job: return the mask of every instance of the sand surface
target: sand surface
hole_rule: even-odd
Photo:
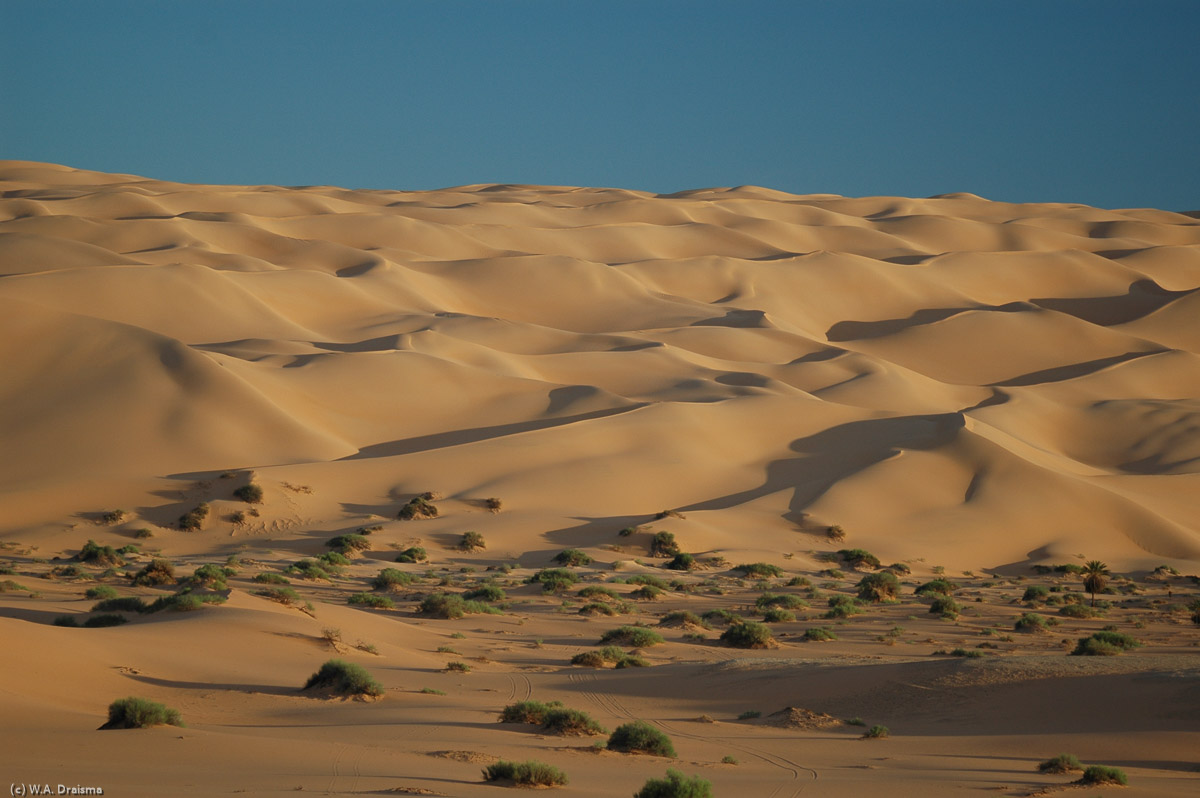
[[[1128,771],[1131,795],[1195,795],[1200,775],[1200,625],[1191,621],[1200,563],[1200,222],[1195,213],[992,202],[966,193],[927,198],[802,196],[749,186],[658,194],[601,188],[481,184],[424,192],[181,184],[24,161],[0,161],[0,559],[1,773],[11,782],[98,786],[111,795],[499,794],[479,773],[494,758],[546,760],[571,776],[562,794],[627,796],[669,766],[705,777],[719,796],[1029,794],[1077,778],[1036,773],[1037,762],[1063,752]],[[604,737],[560,737],[496,721],[504,705],[531,697],[587,711],[606,728],[644,718],[674,738],[677,759],[597,750]],[[191,612],[124,613],[129,623],[105,629],[55,626],[57,617],[93,618],[85,591],[103,586],[150,600],[178,591],[197,566],[230,562],[225,585],[195,589],[226,601]],[[724,610],[757,620],[763,590],[804,600],[794,620],[773,621],[774,647],[738,650],[718,641],[725,625],[659,624],[667,612]],[[824,618],[830,597],[851,596],[864,574],[837,555],[864,548],[900,572],[900,597],[849,618]],[[639,650],[649,668],[593,669],[568,664],[621,623],[652,625],[666,642]],[[365,665],[386,689],[382,701],[330,700],[297,689],[332,656]],[[506,592],[501,613],[443,620],[415,611],[425,595],[474,589],[489,580]],[[180,710],[188,726],[100,732],[109,702],[131,694]],[[327,539],[368,527],[368,546],[322,580],[284,573],[290,564],[328,552]],[[1080,600],[1081,578],[1052,568],[1098,558],[1113,571],[1098,617],[1059,616]],[[1120,657],[1067,657],[1077,638],[1111,625],[1145,643]],[[593,557],[563,593],[525,582],[568,547]],[[385,566],[413,575],[386,610],[348,604]],[[957,582],[958,618],[939,618],[913,589],[941,574]],[[701,568],[672,572],[649,548],[654,532],[670,532]],[[128,579],[157,556],[174,563],[178,585],[136,586]],[[75,560],[86,541],[139,548],[108,565]],[[587,584],[613,589],[616,616],[580,614]],[[299,597],[286,605],[257,594],[260,574],[284,574]],[[399,521],[400,507],[428,490],[438,517]],[[1059,622],[1042,634],[1014,632],[1014,618],[1031,610]],[[676,584],[655,598],[620,580],[641,573]],[[815,717],[888,725],[888,740],[860,740],[862,727]],[[782,572],[760,580],[733,567],[761,561]],[[180,517],[202,503],[210,510],[196,529],[180,529]],[[429,561],[396,564],[398,552],[422,546]],[[480,532],[487,548],[459,550],[464,532]],[[829,627],[837,641],[804,642],[811,627]],[[262,502],[240,501],[234,490],[259,485]],[[1022,599],[1031,584],[1053,591],[1034,603]]]

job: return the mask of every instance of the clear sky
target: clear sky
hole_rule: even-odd
[[[0,156],[191,182],[423,189],[487,182],[614,186],[664,192],[709,186],[756,184],[798,193],[919,196],[964,190],[998,200],[1077,202],[1105,206],[1200,210],[1200,3],[1195,0],[825,0],[606,0],[322,0],[88,1],[0,0]]]

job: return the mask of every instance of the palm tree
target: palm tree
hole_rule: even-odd
[[[1091,607],[1095,605],[1095,594],[1103,590],[1107,583],[1107,578],[1110,573],[1107,565],[1099,560],[1091,560],[1084,565],[1083,575],[1085,588],[1091,595]]]

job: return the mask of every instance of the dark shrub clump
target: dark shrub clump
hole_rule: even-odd
[[[375,681],[365,669],[358,665],[337,659],[331,659],[326,662],[308,680],[301,690],[318,689],[328,689],[337,694],[350,696],[361,695],[377,697],[383,695],[384,689],[379,683]]]
[[[136,697],[130,697],[112,702],[108,709],[108,721],[99,729],[118,729],[147,728],[157,725],[183,726],[179,712],[159,703]]]
[[[619,726],[610,736],[607,745],[608,749],[617,751],[642,753],[673,758],[676,754],[673,744],[668,736],[648,723],[639,720]]]
[[[564,785],[569,782],[567,775],[560,769],[538,761],[513,762],[501,760],[483,769],[483,779],[488,782],[511,780],[515,785],[534,787],[546,787]]]
[[[720,640],[734,647],[743,648],[765,648],[774,643],[770,630],[765,624],[752,621],[743,621],[729,626],[720,636]]]
[[[634,798],[712,798],[711,783],[697,775],[687,777],[682,772],[668,768],[665,779],[648,779],[640,790],[634,794]]]

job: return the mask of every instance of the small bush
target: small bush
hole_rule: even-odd
[[[800,609],[809,607],[807,602],[797,596],[789,594],[775,594],[767,592],[761,595],[757,598],[755,603],[757,608],[762,609],[770,607],[776,607],[786,609]]]
[[[583,598],[618,601],[620,596],[612,589],[597,585],[590,585],[580,590],[577,594],[579,597]]]
[[[796,615],[790,611],[780,608],[769,608],[763,612],[763,621],[766,623],[779,623],[794,622],[796,619]]]
[[[53,621],[53,626],[66,627],[72,627],[70,628],[78,627],[79,625],[75,617],[71,615],[62,615],[56,617]]]
[[[637,648],[644,648],[662,644],[664,640],[661,635],[649,629],[643,627],[626,625],[603,633],[600,639],[600,643],[615,643],[622,644]]]
[[[860,548],[853,549],[842,549],[837,552],[839,557],[844,560],[853,567],[858,568],[864,567],[879,568],[881,564],[880,560],[874,555],[867,551]]]
[[[161,596],[145,608],[145,612],[150,613],[166,610],[179,612],[200,610],[205,604],[218,604],[226,602],[226,597],[219,595],[201,595],[190,593],[181,593],[168,596]]]
[[[624,580],[626,584],[650,586],[663,590],[669,589],[670,585],[664,580],[658,577],[647,574],[639,574],[628,577]]]
[[[851,597],[842,595],[833,595],[828,600],[828,605],[830,608],[825,614],[825,618],[844,618],[864,613],[865,612],[860,605],[859,601]]]
[[[197,530],[201,528],[204,521],[209,514],[210,510],[208,503],[202,503],[179,517],[178,524],[181,530]]]
[[[930,613],[939,615],[943,618],[950,619],[956,619],[961,612],[962,608],[955,600],[947,596],[940,596],[931,603],[929,610]]]
[[[837,640],[836,635],[830,630],[824,627],[813,627],[805,631],[804,640],[811,642],[820,642]]]
[[[300,595],[293,589],[289,587],[277,587],[275,588],[264,588],[252,592],[256,595],[261,596],[280,603],[289,604],[300,601]]]
[[[472,552],[486,548],[486,544],[483,537],[480,533],[473,531],[468,531],[463,533],[461,538],[457,546],[458,549],[465,552]]]
[[[602,615],[611,617],[620,614],[618,608],[610,604],[598,602],[591,602],[584,605],[579,609],[578,613],[582,615]]]
[[[103,614],[90,617],[84,622],[83,626],[87,628],[99,628],[117,626],[127,623],[128,619],[124,616],[119,614]]]
[[[365,592],[352,594],[348,599],[348,603],[352,605],[365,606],[377,609],[394,609],[395,605],[392,599],[388,597]]]
[[[434,518],[438,516],[438,508],[423,496],[417,496],[407,502],[400,510],[397,517],[401,520],[411,520],[423,518]]]
[[[563,707],[561,702],[554,701],[547,703],[531,700],[526,700],[504,707],[499,716],[499,723],[519,723],[539,725],[543,723],[546,713],[552,709]]]
[[[320,689],[327,689],[337,694],[351,696],[359,695],[372,696],[383,696],[384,688],[361,666],[338,659],[331,659],[326,662],[308,680],[301,690]]]
[[[604,657],[598,651],[586,651],[573,656],[570,662],[571,665],[595,668],[601,668],[605,667],[607,663]]]
[[[783,570],[777,566],[771,564],[759,562],[759,563],[742,564],[735,566],[733,570],[742,572],[747,577],[779,577],[783,575]]]
[[[662,557],[673,557],[681,552],[680,546],[677,542],[674,534],[666,531],[658,531],[652,538],[650,546],[650,552],[651,556]]]
[[[130,697],[112,702],[108,709],[108,721],[99,729],[118,729],[147,728],[159,725],[183,726],[179,712],[159,703],[136,697]]]
[[[206,564],[197,568],[188,580],[189,585],[215,590],[227,590],[226,579],[234,573],[233,569],[228,568],[214,564]]]
[[[1093,633],[1090,637],[1079,638],[1076,648],[1072,651],[1072,655],[1093,656],[1112,656],[1129,649],[1140,647],[1141,643],[1130,636],[1119,632],[1105,630]]]
[[[371,581],[372,588],[376,590],[390,590],[412,584],[417,579],[414,575],[392,568],[385,568]]]
[[[264,495],[263,489],[258,485],[254,483],[250,483],[240,487],[233,491],[233,496],[244,502],[252,504],[257,504],[262,503]]]
[[[489,584],[484,584],[463,594],[464,600],[476,600],[490,602],[497,602],[507,600],[507,595],[503,589],[495,585]]]
[[[126,563],[112,546],[100,546],[92,540],[88,540],[76,556],[78,561],[97,565],[120,566]]]
[[[864,576],[857,585],[857,592],[860,599],[877,603],[894,598],[901,586],[896,575],[888,571],[882,571]]]
[[[472,669],[470,666],[463,662],[459,661],[451,661],[446,664],[444,671],[449,672],[470,673]]]
[[[630,597],[636,600],[655,600],[662,596],[664,591],[660,588],[650,585],[645,585],[630,594]]]
[[[1084,604],[1072,603],[1061,606],[1059,613],[1061,616],[1077,619],[1088,619],[1097,617],[1103,613],[1098,610]]]
[[[175,584],[176,581],[174,567],[167,559],[154,559],[134,576],[133,584],[143,586],[153,586],[169,584]]]
[[[315,581],[319,580],[332,581],[336,568],[331,564],[322,564],[315,560],[305,558],[286,568],[286,572],[306,580]]]
[[[148,528],[139,528],[133,532],[135,538],[140,539],[147,539],[153,537],[153,531]]]
[[[490,497],[485,500],[485,506],[491,513],[499,513],[503,508],[503,504],[501,498]]]
[[[689,625],[703,628],[710,629],[711,625],[699,616],[692,612],[683,610],[670,612],[663,616],[659,621],[659,625],[668,626],[682,626]]]
[[[587,565],[594,562],[593,558],[581,550],[574,548],[562,550],[553,560],[561,565],[574,567]]]
[[[501,614],[500,610],[478,601],[468,601],[458,594],[436,593],[428,596],[421,602],[419,611],[442,619],[457,619],[462,617],[466,614]]]
[[[370,550],[371,546],[370,540],[364,535],[350,533],[339,535],[326,541],[325,545],[334,551],[344,556],[348,555],[352,555],[360,551],[365,551]]]
[[[619,726],[610,736],[607,745],[607,749],[629,753],[634,752],[673,758],[676,754],[673,744],[667,735],[645,722],[639,720]]]
[[[555,593],[567,590],[578,581],[578,577],[575,573],[564,568],[550,568],[538,571],[527,580],[530,583],[540,583],[544,593]]]
[[[544,714],[541,722],[543,732],[563,736],[580,736],[604,734],[608,732],[585,712],[566,708],[548,708]]]
[[[761,648],[768,647],[774,643],[770,630],[765,624],[751,621],[745,621],[738,623],[734,623],[721,634],[720,640],[731,646],[739,648]]]
[[[673,559],[664,566],[666,569],[681,571],[692,571],[700,568],[700,564],[692,554],[680,552],[676,554]]]
[[[113,587],[105,585],[89,588],[85,593],[85,597],[92,600],[100,600],[116,598],[118,594]]]
[[[1100,765],[1094,765],[1086,768],[1083,773],[1080,782],[1086,785],[1100,785],[1109,784],[1125,786],[1129,783],[1126,774],[1118,768]]]
[[[1024,602],[1043,602],[1048,598],[1049,592],[1047,587],[1040,585],[1031,585],[1025,590],[1021,600]]]
[[[1070,754],[1060,754],[1054,758],[1044,761],[1038,765],[1037,769],[1041,772],[1054,773],[1064,773],[1084,770],[1083,766],[1077,758]]]
[[[862,735],[862,739],[880,739],[887,738],[891,732],[886,726],[875,724]]]
[[[488,782],[510,780],[516,785],[532,787],[549,787],[569,784],[568,776],[560,769],[538,761],[513,762],[501,760],[483,769],[483,779]]]
[[[421,547],[409,547],[398,554],[394,561],[401,563],[412,563],[423,562],[429,558],[425,549]]]
[[[285,577],[281,575],[273,573],[258,573],[251,581],[258,583],[284,585],[290,584],[290,581]]]
[[[744,619],[728,610],[719,608],[707,611],[702,616],[703,619],[710,622],[730,624],[742,622]]]
[[[669,768],[664,779],[648,779],[640,790],[634,794],[634,798],[712,798],[711,783],[697,775],[687,777],[682,772]],[[737,764],[737,760],[731,756],[727,756],[721,761],[732,764]]]
[[[144,612],[147,606],[143,599],[136,597],[122,597],[118,598],[112,598],[103,600],[94,605],[90,611],[94,612]]]
[[[1038,632],[1047,631],[1048,627],[1048,620],[1043,616],[1036,613],[1023,613],[1017,620],[1014,625],[1015,631],[1030,632]]]
[[[957,584],[945,579],[934,579],[917,587],[915,591],[916,595],[930,595],[934,594],[949,595],[958,590],[959,586]]]

